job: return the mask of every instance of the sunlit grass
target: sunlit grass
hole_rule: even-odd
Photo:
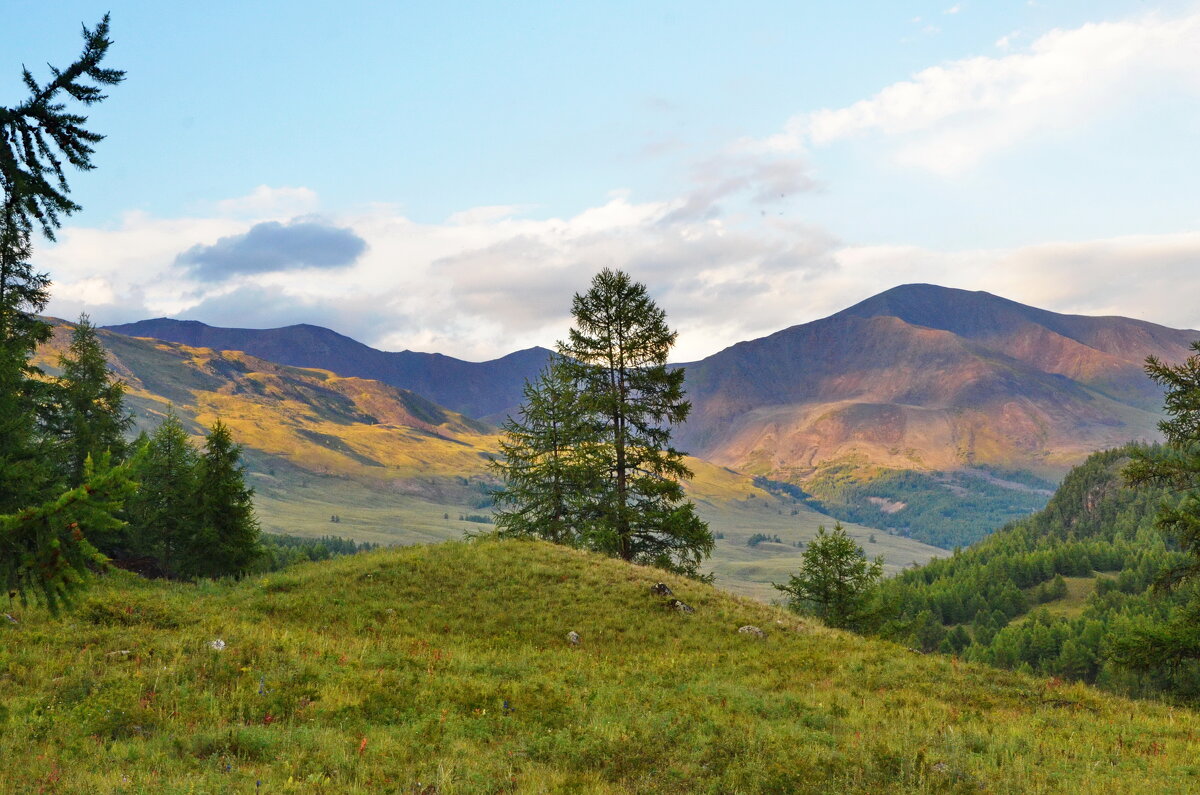
[[[19,624],[0,621],[0,752],[5,762],[4,787],[13,792],[255,792],[348,792],[435,791],[743,792],[1188,792],[1200,785],[1196,714],[911,652],[899,647],[817,627],[786,612],[660,572],[537,542],[480,542],[386,550],[301,567],[238,584],[168,585],[118,573],[97,581],[74,612],[57,619],[35,609],[16,613]],[[648,591],[661,578],[697,613],[682,616]],[[748,623],[768,631],[765,641],[736,631]],[[583,638],[577,647],[565,640],[571,629]]]

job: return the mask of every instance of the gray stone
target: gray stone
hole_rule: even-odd
[[[577,632],[573,630],[567,633],[567,639],[571,645],[579,645],[581,641],[581,637]]]
[[[687,614],[692,614],[696,611],[690,606],[675,598],[670,604],[671,608],[680,613]]]
[[[752,625],[746,625],[738,628],[739,633],[752,635],[759,638],[766,638],[766,633],[761,629]]]
[[[673,596],[673,591],[664,583],[659,582],[650,588],[652,594],[659,596]]]

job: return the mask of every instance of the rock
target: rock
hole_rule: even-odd
[[[651,593],[658,596],[673,596],[673,591],[664,583],[659,582],[650,588]]]
[[[581,641],[580,635],[575,631],[571,631],[567,633],[567,639],[571,645],[579,645]]]
[[[226,648],[226,644],[223,640],[218,638],[209,642],[209,647],[216,651],[221,651]]]
[[[746,625],[738,629],[739,633],[752,635],[759,638],[766,638],[766,633],[758,627],[751,625]]]
[[[680,613],[687,614],[692,614],[696,611],[690,606],[675,598],[670,604],[670,607]]]

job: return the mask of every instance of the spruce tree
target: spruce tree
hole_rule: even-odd
[[[76,486],[82,482],[85,461],[90,456],[97,459],[104,451],[110,452],[115,463],[124,460],[127,449],[125,435],[132,425],[132,417],[124,408],[125,385],[109,372],[106,353],[88,316],[83,314],[73,330],[69,349],[58,358],[61,374],[57,382],[56,407],[53,418],[64,474],[69,485]]]
[[[252,501],[253,490],[245,485],[245,470],[240,461],[240,447],[234,443],[227,426],[218,419],[207,436],[204,449],[197,463],[195,528],[184,546],[179,574],[185,578],[233,576],[243,576],[263,553],[260,541],[260,529]]]
[[[579,546],[585,543],[590,517],[586,514],[587,495],[598,483],[587,464],[588,446],[585,430],[586,417],[582,414],[578,389],[561,361],[556,359],[524,387],[524,401],[517,418],[510,417],[503,425],[504,437],[500,444],[501,458],[493,462],[493,468],[504,479],[504,487],[493,495],[496,506],[495,523],[501,536],[537,536],[556,543]]]
[[[670,446],[670,426],[684,421],[691,409],[683,391],[684,371],[667,367],[667,355],[677,336],[666,324],[665,314],[648,295],[645,287],[620,270],[605,269],[594,277],[590,290],[574,296],[572,310],[575,326],[558,346],[565,376],[578,385],[580,411],[590,425],[589,457],[597,485],[586,493],[590,511],[598,519],[591,534],[591,545],[627,560],[659,566],[695,576],[700,562],[711,553],[714,541],[706,524],[696,515],[694,504],[686,500],[680,480],[691,476],[681,453]]]
[[[198,454],[180,420],[172,408],[157,429],[151,434],[145,447],[135,459],[132,475],[138,487],[126,502],[128,532],[122,557],[153,560],[153,572],[166,576],[179,576],[191,540],[196,533],[197,519],[196,491]]]

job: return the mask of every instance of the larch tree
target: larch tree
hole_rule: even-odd
[[[809,542],[803,555],[800,571],[789,578],[789,583],[774,586],[787,595],[790,606],[799,612],[809,612],[829,625],[842,628],[861,628],[882,572],[882,559],[868,560],[863,551],[846,533],[838,522],[831,533],[820,527],[816,538]]]
[[[171,409],[162,423],[149,437],[145,447],[134,460],[133,477],[138,484],[135,492],[126,502],[128,529],[121,556],[134,559],[150,559],[156,567],[145,572],[178,577],[197,521],[196,481],[198,454],[178,416]]]
[[[711,554],[714,542],[708,527],[696,514],[694,504],[686,500],[681,480],[692,476],[680,452],[670,445],[671,426],[685,421],[691,406],[684,396],[684,370],[667,368],[667,358],[677,334],[668,327],[664,311],[650,298],[645,287],[620,270],[605,269],[595,276],[588,292],[574,295],[572,310],[575,323],[566,340],[557,346],[565,378],[577,385],[579,412],[587,429],[588,463],[594,470],[596,484],[586,494],[586,513],[596,516],[587,545],[623,558],[697,576],[700,563]]]
[[[38,416],[46,400],[46,390],[30,360],[37,345],[49,337],[49,327],[37,317],[48,301],[48,276],[35,271],[30,261],[33,232],[38,230],[51,240],[63,217],[80,209],[70,198],[66,167],[91,170],[93,146],[104,137],[86,128],[87,117],[69,108],[70,103],[87,107],[105,99],[102,88],[120,83],[124,72],[100,66],[111,44],[107,14],[94,29],[83,28],[84,48],[79,58],[64,69],[50,66],[51,78],[41,85],[27,68],[21,76],[28,95],[19,104],[0,107],[0,418],[0,569],[10,593],[24,598],[32,590],[55,608],[80,581],[80,574],[98,557],[83,533],[113,525],[113,511],[129,487],[123,469],[108,467],[107,456],[94,462],[86,484],[55,496],[61,485],[48,462],[46,434]]]
[[[1167,621],[1150,620],[1131,621],[1126,629],[1109,639],[1107,647],[1112,658],[1126,668],[1143,671],[1175,671],[1186,661],[1200,660],[1200,340],[1190,346],[1195,353],[1178,365],[1170,365],[1152,356],[1147,359],[1145,370],[1149,377],[1164,388],[1164,411],[1167,417],[1158,424],[1165,438],[1164,444],[1136,449],[1125,471],[1126,478],[1133,485],[1166,487],[1169,495],[1158,507],[1155,524],[1167,536],[1172,539],[1184,556],[1183,561],[1162,571],[1154,585],[1155,592],[1164,595],[1175,592],[1183,603]]]
[[[500,444],[500,456],[491,465],[504,481],[504,487],[493,495],[496,506],[495,522],[500,536],[537,536],[556,543],[581,546],[588,536],[589,517],[585,514],[586,496],[598,483],[587,463],[588,439],[577,386],[566,371],[561,360],[555,359],[524,387],[524,401],[516,418],[509,417],[503,425],[504,437]]]

